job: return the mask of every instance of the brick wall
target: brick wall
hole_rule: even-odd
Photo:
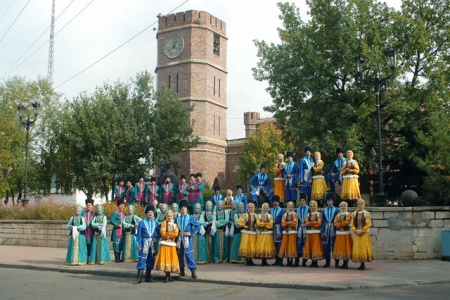
[[[429,259],[440,258],[442,254],[441,231],[445,229],[450,229],[450,207],[403,207],[367,208],[371,213],[372,219],[371,238],[375,259]],[[66,230],[67,221],[22,221],[0,220],[0,245],[13,245],[66,248],[68,239],[68,230]],[[111,232],[112,226],[108,225],[108,236]]]

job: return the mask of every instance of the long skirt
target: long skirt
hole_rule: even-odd
[[[343,184],[341,194],[341,200],[357,200],[361,198],[361,196],[359,186],[358,178],[345,178],[343,182]]]
[[[209,250],[206,245],[206,237],[198,234],[193,237],[193,241],[195,258],[197,264],[206,264],[210,262],[211,260]]]
[[[231,248],[233,240],[233,238],[232,236],[228,236],[224,235],[224,247],[223,262],[229,262],[230,260]]]
[[[278,256],[282,258],[296,258],[297,256],[297,232],[290,234],[283,234],[282,240],[280,248],[279,254]]]
[[[256,249],[256,245],[257,237],[256,232],[249,233],[243,232],[241,232],[241,241],[239,249],[238,255],[245,258],[253,258],[255,257]]]
[[[353,241],[352,261],[358,263],[369,262],[373,261],[373,252],[369,233],[365,233],[361,236],[355,235]]]
[[[303,251],[303,259],[320,260],[324,259],[324,255],[323,246],[321,235],[320,233],[307,233],[306,238],[305,245]]]
[[[276,255],[276,248],[274,242],[273,236],[273,232],[272,231],[268,232],[259,233],[257,236],[255,257],[257,258],[270,259],[275,257]]]
[[[336,259],[348,260],[352,258],[352,246],[353,242],[351,234],[338,234],[337,233],[334,247],[333,258]]]
[[[67,250],[66,259],[66,264],[75,266],[76,265],[85,265],[87,262],[87,248],[86,243],[85,236],[80,234],[77,238],[73,239],[72,236],[69,236],[68,246]]]
[[[327,191],[327,186],[324,178],[314,178],[312,181],[312,186],[311,199],[314,200],[323,200],[325,195]]]
[[[241,233],[239,232],[240,233],[235,233],[233,236],[231,247],[230,258],[230,262],[235,263],[243,263],[245,262],[244,258],[239,256],[239,251],[241,240]]]
[[[223,261],[224,257],[224,237],[225,237],[223,229],[217,229],[217,231],[213,237],[212,236],[213,246],[213,262],[216,263],[220,263]]]
[[[180,271],[179,260],[176,246],[171,246],[163,244],[162,245],[161,243],[159,252],[156,258],[155,264],[154,267],[155,270],[160,270],[165,272],[169,272],[176,273]]]
[[[284,184],[285,186],[285,180],[275,180],[274,187],[274,195],[278,195],[280,198],[280,202],[283,203],[285,199],[285,189]]]
[[[101,232],[94,234],[93,239],[91,245],[91,253],[89,259],[89,264],[104,264],[111,263],[110,250],[109,243],[107,237],[101,237]]]
[[[122,236],[121,243],[121,252],[122,260],[125,262],[137,262],[139,257],[138,256],[137,242],[136,237],[135,235],[130,233],[131,232],[127,232]]]

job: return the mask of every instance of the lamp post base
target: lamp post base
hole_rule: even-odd
[[[376,202],[378,206],[385,206],[386,204],[386,194],[382,193],[376,195]]]

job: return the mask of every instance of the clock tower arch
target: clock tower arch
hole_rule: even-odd
[[[156,71],[157,88],[167,87],[179,96],[180,101],[185,105],[189,106],[194,105],[194,109],[189,115],[190,124],[193,128],[193,134],[201,137],[198,146],[182,153],[175,158],[179,163],[178,174],[183,174],[187,176],[192,173],[201,172],[207,185],[212,186],[215,179],[220,184],[224,185],[226,180],[225,176],[227,137],[226,121],[227,107],[227,45],[226,26],[225,22],[204,11],[193,10],[159,17],[158,32],[157,33],[158,55]]]

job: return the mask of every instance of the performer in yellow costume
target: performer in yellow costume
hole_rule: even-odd
[[[369,212],[365,210],[365,201],[362,199],[357,199],[357,210],[353,214],[351,225],[352,230],[355,234],[353,242],[352,260],[353,262],[362,263],[358,269],[359,270],[365,270],[365,262],[369,262],[373,261],[373,252],[370,238],[371,216]]]
[[[247,213],[243,214],[238,220],[239,227],[241,228],[241,241],[239,249],[239,256],[246,258],[246,266],[250,266],[254,264],[252,260],[255,256],[256,250],[256,242],[257,238],[256,225],[256,221],[255,206],[253,203],[249,203],[247,207]]]
[[[343,260],[344,262],[340,269],[348,269],[348,262],[352,255],[352,246],[353,242],[350,227],[351,229],[351,224],[352,214],[347,211],[348,205],[344,200],[339,205],[340,212],[335,216],[334,222],[334,226],[337,228],[336,233],[336,238],[334,247],[333,258],[336,260]]]
[[[256,244],[256,252],[255,257],[263,259],[262,260],[261,266],[268,266],[267,259],[273,259],[276,255],[276,250],[273,235],[273,218],[271,214],[269,214],[269,204],[265,202],[262,206],[262,213],[256,217],[256,222],[258,229],[257,239]]]
[[[314,161],[313,167],[314,173],[312,179],[312,189],[311,198],[312,200],[321,201],[323,200],[325,195],[327,191],[327,187],[323,170],[324,163],[321,159],[321,153],[317,151],[314,153],[314,157],[315,163]]]
[[[278,154],[277,157],[277,162],[274,167],[275,167],[274,188],[274,195],[278,195],[280,198],[280,203],[283,204],[285,199],[285,179],[283,173],[285,166],[286,165],[283,160],[284,159],[283,154]]]
[[[304,248],[303,253],[303,259],[311,259],[312,263],[309,267],[318,267],[318,260],[324,259],[323,243],[322,242],[321,231],[322,217],[321,213],[317,211],[317,202],[313,200],[309,202],[310,213],[307,214],[305,222],[306,228],[306,239]]]
[[[354,153],[349,149],[346,154],[347,160],[343,165],[341,171],[342,176],[343,174],[343,185],[341,193],[341,200],[345,200],[349,202],[349,206],[354,206],[356,200],[361,198],[359,186],[358,176],[359,172],[359,166],[356,160],[353,159]]]
[[[296,259],[298,263],[297,252],[297,232],[298,216],[294,209],[294,203],[291,201],[287,203],[287,211],[282,217],[282,227],[284,228],[283,233],[282,241],[280,249],[279,258],[287,258],[287,266],[293,266],[293,258],[297,258]]]

